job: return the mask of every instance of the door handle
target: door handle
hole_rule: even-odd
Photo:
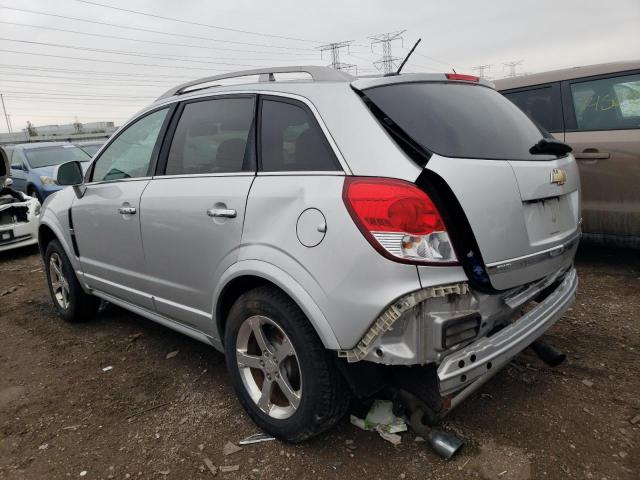
[[[136,214],[136,210],[137,211],[135,207],[127,206],[121,206],[123,207],[119,207],[118,211],[120,214],[127,215],[131,215]]]
[[[602,160],[610,158],[610,153],[604,152],[575,152],[574,157],[578,160]]]
[[[213,217],[235,218],[237,215],[236,209],[218,208],[213,208],[206,211],[208,216]]]

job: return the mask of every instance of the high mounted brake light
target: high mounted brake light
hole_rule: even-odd
[[[466,74],[448,73],[446,75],[445,73],[447,80],[462,81],[475,82],[475,83],[479,82],[479,77],[471,75]]]
[[[411,183],[395,179],[364,177],[345,177],[343,200],[355,223],[373,247],[388,258],[404,263],[438,265],[450,265],[458,262],[445,225],[436,207],[427,194]]]

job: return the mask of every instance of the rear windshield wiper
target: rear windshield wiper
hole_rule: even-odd
[[[529,153],[533,155],[542,154],[549,154],[559,156],[563,156],[572,151],[572,147],[565,143],[551,138],[543,138],[529,149]]]

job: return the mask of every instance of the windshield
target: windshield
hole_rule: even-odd
[[[61,145],[57,146],[52,146],[48,147],[23,149],[23,151],[31,168],[38,168],[55,165],[59,165],[66,162],[73,161],[87,162],[92,159],[89,155],[79,148],[73,145]]]
[[[103,144],[99,144],[95,145],[92,144],[88,145],[77,145],[88,154],[93,157],[95,155],[102,145]]]
[[[446,83],[422,82],[387,85],[364,90],[364,94],[381,112],[383,125],[394,124],[416,143],[428,152],[450,157],[456,157],[503,160],[547,160],[557,158],[552,155],[532,155],[528,150],[543,138],[543,133],[518,107],[493,89],[479,85],[450,82]]]

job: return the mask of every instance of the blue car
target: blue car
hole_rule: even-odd
[[[13,181],[12,188],[23,192],[33,197],[37,197],[42,203],[48,195],[64,188],[56,183],[56,169],[60,164],[75,160],[82,162],[84,169],[88,168],[91,157],[84,151],[71,143],[53,142],[43,142],[13,145],[4,149],[10,158],[10,177]]]

